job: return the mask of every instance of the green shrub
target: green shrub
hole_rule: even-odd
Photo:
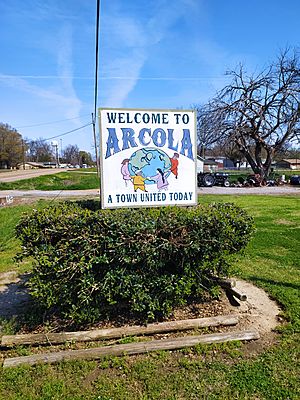
[[[97,210],[87,203],[84,206],[72,203],[62,203],[40,210],[34,210],[30,215],[24,216],[15,230],[22,243],[22,257],[31,256],[34,260],[33,274],[30,283],[31,294],[48,308],[57,308],[61,313],[77,322],[95,321],[111,311],[119,310],[123,307],[129,312],[134,313],[145,321],[169,315],[175,306],[185,304],[189,298],[201,295],[203,288],[214,289],[212,275],[228,276],[230,255],[238,252],[245,247],[249,240],[253,226],[252,219],[240,208],[231,204],[217,204],[184,208],[172,207],[144,209]]]

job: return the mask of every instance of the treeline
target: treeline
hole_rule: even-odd
[[[88,152],[80,150],[77,145],[69,145],[62,149],[58,150],[58,144],[54,145],[41,138],[34,140],[24,138],[16,129],[5,123],[0,123],[0,169],[6,169],[17,168],[26,162],[39,162],[37,163],[54,162],[57,164],[83,165],[92,166],[94,163],[91,154]]]

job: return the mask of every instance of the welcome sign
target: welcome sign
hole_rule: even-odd
[[[193,205],[197,203],[196,190],[196,123],[195,112],[191,110],[154,110],[108,109],[100,108],[99,112],[100,130],[101,184],[101,202],[103,208],[164,206],[169,205]]]

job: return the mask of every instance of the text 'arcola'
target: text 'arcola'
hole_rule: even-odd
[[[105,157],[106,159],[115,154],[128,149],[142,146],[145,147],[153,145],[160,148],[166,147],[171,150],[178,152],[182,155],[185,156],[194,161],[193,146],[189,129],[182,129],[179,136],[177,131],[175,136],[180,138],[177,140],[174,139],[174,129],[169,129],[165,130],[161,128],[157,128],[153,130],[150,128],[143,128],[137,131],[131,128],[121,128],[117,130],[114,128],[107,128],[108,134],[106,145]]]

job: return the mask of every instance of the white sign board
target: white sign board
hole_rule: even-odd
[[[195,112],[191,110],[158,110],[104,109],[99,109],[100,135],[101,183],[101,198],[102,208],[139,207],[174,205],[193,205],[197,203],[196,180],[196,121]]]

